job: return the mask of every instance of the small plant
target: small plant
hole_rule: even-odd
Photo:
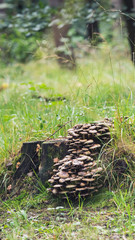
[[[115,204],[117,208],[117,210],[116,214],[118,217],[118,226],[120,223],[120,226],[124,234],[130,234],[130,235],[135,231],[134,216],[135,215],[134,204],[135,195],[129,190],[124,190],[126,191],[119,190],[119,192],[117,193],[113,192],[113,198],[112,200]]]

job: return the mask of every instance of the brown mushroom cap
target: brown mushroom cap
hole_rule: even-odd
[[[57,189],[53,189],[52,192],[53,194],[57,194],[58,193]]]
[[[52,187],[56,188],[60,188],[64,185],[59,184],[56,184]]]
[[[97,130],[89,130],[89,133],[92,134],[96,134],[97,132]]]
[[[81,180],[88,182],[92,182],[96,180],[93,178],[84,178]]]
[[[84,131],[80,132],[81,135],[88,135],[88,132]]]
[[[90,124],[85,124],[81,127],[84,129],[88,129],[90,126]]]
[[[73,139],[73,136],[69,135],[67,136],[68,140]]]
[[[84,124],[77,124],[73,127],[76,129],[80,129],[83,125]]]
[[[103,169],[101,167],[97,167],[99,168],[94,169],[90,170],[93,172],[91,173],[97,173],[102,171]]]
[[[83,167],[88,166],[93,166],[93,162],[89,162],[83,165],[85,166]]]
[[[94,130],[98,127],[95,125],[91,126],[89,128],[90,130]]]
[[[72,165],[75,166],[82,166],[83,164],[83,162],[81,161],[77,161],[79,160],[75,159],[72,161]]]
[[[85,151],[85,155],[90,155],[90,151]]]
[[[84,147],[83,146],[82,151],[88,151],[89,147]]]
[[[101,145],[99,144],[94,144],[94,145],[89,148],[92,149],[96,149],[101,147]]]
[[[67,189],[71,188],[75,188],[77,186],[75,185],[66,185],[66,188],[69,188]]]
[[[87,190],[87,187],[82,188],[84,187],[80,188],[79,187],[75,189],[77,190],[75,191],[82,191]]]
[[[86,172],[84,171],[78,172],[78,175],[81,176],[85,176],[86,174]]]
[[[67,181],[63,178],[60,178],[59,181],[61,183],[63,183]]]
[[[77,177],[75,178],[71,178],[70,182],[71,181],[72,182],[76,182],[81,180],[83,178],[81,177]]]
[[[80,143],[84,143],[87,142],[87,139],[80,139]]]
[[[68,178],[69,176],[69,174],[68,173],[64,171],[60,171],[58,175],[59,175],[60,178]]]
[[[54,179],[49,179],[48,182],[50,183],[54,183]]]
[[[83,183],[80,183],[81,188],[82,187],[86,186],[86,184],[82,182]]]
[[[92,144],[94,141],[91,139],[85,142],[83,143],[86,145]]]
[[[58,180],[60,178],[56,176],[53,177],[54,180]]]

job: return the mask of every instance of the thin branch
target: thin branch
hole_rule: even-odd
[[[72,122],[72,120],[68,121],[61,126],[52,134],[43,141],[46,141],[48,140],[53,136],[62,128],[67,125],[67,124]]]

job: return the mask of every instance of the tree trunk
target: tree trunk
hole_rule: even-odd
[[[55,139],[53,140],[49,140],[48,142],[44,142],[42,145],[41,158],[41,163],[39,167],[39,176],[43,183],[45,183],[45,181],[49,179],[52,174],[53,168],[54,163],[58,163],[56,162],[62,159],[66,156],[68,148],[67,141],[66,139]]]
[[[134,19],[131,19],[133,18],[129,16],[125,16],[126,24],[127,24],[128,38],[130,46],[131,52],[131,58],[134,63],[135,63],[134,53],[135,51],[135,23]],[[126,6],[126,11],[124,12],[128,15],[132,14],[130,13],[135,13],[135,8],[134,10],[135,4],[135,0],[123,0],[124,5]]]
[[[120,11],[122,10],[122,0],[111,0],[111,4],[113,9],[117,11],[117,10]],[[113,28],[115,29],[119,29],[117,30],[120,31],[120,21],[119,20],[121,19],[117,18],[114,22],[113,24]]]
[[[98,21],[96,21],[92,23],[88,23],[87,28],[88,37],[90,40],[94,40],[96,33],[97,35],[100,31],[99,30],[99,25]]]
[[[21,156],[19,160],[20,160],[20,165],[18,169],[16,171],[13,177],[14,181],[15,180],[24,176],[31,170],[34,169],[36,171],[37,171],[40,163],[39,159],[38,154],[40,150],[41,144],[44,142],[42,141],[37,141],[33,142],[29,142],[23,143],[23,145],[21,149]]]
[[[96,45],[98,43],[99,39],[99,35],[100,31],[99,27],[99,23],[95,18],[94,22],[90,23],[92,22],[88,22],[87,25],[87,36],[90,41],[94,41],[92,42]],[[86,0],[86,4],[88,4],[88,8],[92,8],[93,10],[93,12],[95,12],[98,6],[98,5],[93,8],[93,1],[89,0]]]
[[[60,64],[64,64],[66,66],[74,67],[75,65],[75,58],[74,54],[73,49],[72,47],[68,46],[68,49],[66,49],[67,47],[63,41],[62,43],[62,38],[68,38],[68,32],[70,28],[70,24],[66,24],[62,27],[60,27],[56,24],[54,24],[52,28],[53,29],[53,33],[54,37],[55,45],[57,49],[56,51],[58,59],[57,57],[57,59]],[[55,8],[57,9],[61,9],[64,4],[64,0],[49,0],[49,2],[50,6]],[[65,51],[60,49],[60,48],[65,45]],[[54,16],[54,21],[56,17],[57,19],[57,16]],[[69,53],[66,53],[67,52]]]

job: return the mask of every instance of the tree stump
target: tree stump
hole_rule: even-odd
[[[20,165],[18,169],[16,171],[13,177],[14,180],[19,178],[25,175],[31,170],[37,171],[40,163],[40,160],[38,155],[41,145],[44,142],[42,141],[36,141],[32,142],[29,142],[23,143],[21,150],[21,156],[19,160],[20,161]]]
[[[41,163],[39,167],[39,177],[40,177],[42,182],[45,183],[45,181],[49,179],[52,173],[52,168],[54,164],[55,163],[59,161],[59,159],[63,159],[66,155],[68,150],[67,140],[65,139],[58,139],[54,140],[50,140],[46,142],[42,143],[41,159]]]

